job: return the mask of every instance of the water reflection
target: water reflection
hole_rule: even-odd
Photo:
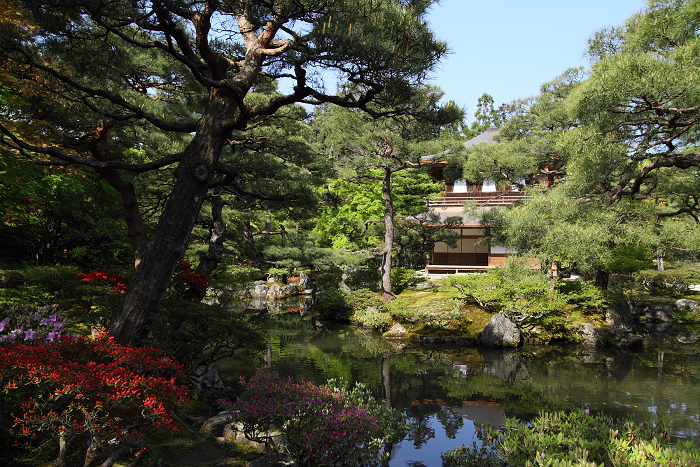
[[[500,425],[505,417],[529,418],[541,411],[585,407],[595,411],[603,411],[619,417],[631,416],[640,421],[648,414],[664,414],[671,422],[671,436],[700,441],[700,361],[697,357],[699,346],[681,346],[676,343],[651,343],[643,350],[632,352],[615,349],[592,349],[577,347],[532,347],[516,350],[422,347],[384,339],[369,330],[353,326],[319,322],[305,311],[292,309],[292,313],[259,312],[259,318],[268,324],[268,343],[264,354],[249,358],[236,358],[221,362],[217,368],[225,381],[235,382],[241,374],[246,376],[265,366],[282,374],[323,383],[328,379],[341,377],[351,381],[361,381],[389,405],[406,413],[415,426],[405,440],[393,448],[391,466],[441,466],[440,453],[462,444],[470,445],[476,440],[474,421]]]

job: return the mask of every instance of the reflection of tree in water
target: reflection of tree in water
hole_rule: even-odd
[[[473,420],[474,406],[463,402],[496,404],[508,416],[527,418],[541,410],[567,410],[584,402],[593,410],[602,410],[618,417],[635,411],[634,406],[649,407],[664,413],[672,420],[674,433],[682,433],[690,439],[698,439],[697,416],[700,398],[700,361],[697,357],[697,347],[673,345],[631,352],[619,349],[588,349],[577,346],[526,347],[515,351],[477,348],[417,348],[411,343],[402,348],[398,341],[388,341],[363,328],[324,322],[325,331],[316,331],[308,317],[295,313],[270,314],[263,311],[256,319],[269,323],[269,369],[322,384],[329,378],[340,377],[365,383],[377,398],[383,398],[387,405],[404,411],[417,423],[410,442],[421,447],[437,431],[444,429],[448,437],[461,421],[445,407],[461,407],[450,411]],[[220,367],[229,382],[236,382],[240,373],[246,376],[265,366],[241,356]],[[434,415],[443,426],[427,423]]]
[[[418,449],[427,443],[431,439],[435,438],[435,431],[430,425],[431,416],[442,410],[439,404],[417,404],[408,408],[406,412],[410,426],[410,430],[405,439],[411,440],[415,448]]]
[[[463,417],[452,412],[452,411],[448,409],[446,410],[442,410],[437,413],[437,418],[445,430],[446,436],[450,439],[456,439],[457,433],[464,425],[464,421]]]

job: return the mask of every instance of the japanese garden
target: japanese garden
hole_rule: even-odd
[[[0,0],[0,339],[0,465],[24,467],[269,466],[509,467],[530,466],[700,466],[700,2],[696,0],[647,0],[647,7],[618,26],[591,32],[586,54],[591,66],[565,70],[542,85],[537,95],[498,104],[485,88],[472,113],[461,107],[429,79],[451,50],[426,19],[437,0]]]

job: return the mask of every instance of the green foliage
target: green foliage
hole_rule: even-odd
[[[274,281],[281,282],[283,282],[284,278],[290,273],[287,269],[279,268],[272,267],[267,270],[267,274],[270,279]]]
[[[547,339],[570,340],[571,336],[568,313],[572,305],[589,314],[598,314],[608,305],[608,298],[605,292],[601,291],[589,282],[581,280],[572,282],[555,280],[547,277],[542,271],[528,268],[527,262],[514,257],[503,267],[487,273],[452,276],[443,279],[442,283],[459,291],[459,299],[464,304],[475,304],[492,313],[503,311],[525,331],[536,326],[541,326],[540,331],[546,331]]]
[[[121,215],[120,201],[105,183],[78,172],[69,175],[57,169],[43,169],[12,157],[4,151],[0,151],[0,191],[6,194],[0,202],[0,210],[5,216],[5,222],[0,223],[0,255],[7,259],[11,258],[17,261],[33,261],[40,265],[53,263],[74,264],[91,269],[111,264],[131,261],[132,252]]]
[[[252,321],[249,316],[217,305],[211,305],[172,297],[168,297],[163,301],[158,313],[154,314],[146,327],[147,333],[143,343],[162,349],[175,360],[182,364],[187,371],[191,372],[201,365],[208,365],[223,358],[232,356],[237,352],[246,351],[255,352],[264,348],[264,333],[260,325]]]
[[[50,292],[40,285],[31,284],[29,285],[23,285],[11,288],[0,288],[0,308],[15,305],[25,304],[32,306],[40,306],[48,303],[52,304],[56,302],[56,298],[54,294]]]
[[[391,278],[392,288],[395,293],[401,293],[404,289],[408,287],[417,284],[421,278],[416,275],[414,270],[402,267],[393,267],[391,270]]]
[[[382,307],[384,303],[381,298],[376,289],[362,288],[353,291],[350,294],[346,295],[346,303],[354,310],[360,310],[369,307],[374,307],[378,308]]]
[[[650,253],[649,248],[643,245],[632,243],[614,247],[612,251],[612,258],[605,264],[605,269],[611,272],[616,272],[629,273],[643,269],[650,265]]]
[[[350,318],[351,310],[346,301],[346,294],[338,288],[331,288],[318,292],[316,295],[316,303],[314,306],[313,311],[321,317],[325,319],[330,319],[345,320]]]
[[[416,326],[423,327],[441,329],[446,329],[452,323],[461,321],[462,313],[459,307],[452,307],[451,309],[439,310],[435,310],[407,308],[401,300],[393,300],[385,305],[388,313],[396,320]]]
[[[637,271],[634,275],[635,280],[648,292],[657,293],[667,292],[676,293],[682,293],[688,291],[690,285],[700,283],[700,272],[697,267],[685,266],[687,267],[676,269],[667,269],[663,271],[656,269],[649,269]]]
[[[345,282],[347,286],[353,289],[364,289],[379,290],[379,286],[381,278],[379,269],[375,267],[361,266],[351,272]]]
[[[378,308],[373,306],[369,306],[364,308],[356,308],[352,315],[352,320],[363,326],[376,329],[380,331],[384,331],[390,328],[394,321],[394,319],[391,313],[386,311],[382,311]]]
[[[572,154],[567,183],[577,187],[578,192],[611,202],[627,197],[645,200],[652,191],[657,197],[659,208],[674,214],[699,213],[695,195],[686,192],[681,183],[672,183],[673,188],[663,180],[668,176],[690,179],[700,163],[698,157],[698,107],[700,64],[698,24],[698,3],[692,0],[652,1],[646,10],[628,20],[624,26],[601,31],[592,39],[589,53],[593,61],[589,78],[573,91],[567,103],[572,114],[580,121],[581,127],[567,135],[567,142]]]
[[[21,274],[24,279],[29,283],[40,284],[49,291],[55,293],[60,291],[75,279],[75,276],[82,271],[74,266],[56,266],[48,265],[46,266],[32,266],[22,269]]]
[[[342,279],[343,271],[337,267],[333,267],[317,272],[313,275],[313,283],[317,290],[322,291],[328,289],[334,289],[338,287]]]
[[[330,187],[332,194],[340,201],[337,205],[323,211],[317,221],[315,231],[320,239],[318,243],[322,246],[335,248],[358,249],[367,248],[373,246],[379,241],[381,234],[373,231],[364,235],[365,228],[364,224],[366,220],[383,218],[383,204],[381,196],[381,185],[377,183],[364,185],[353,184],[340,179],[336,179],[331,182]]]
[[[557,290],[567,298],[567,303],[573,304],[581,308],[586,311],[599,311],[608,306],[609,302],[608,294],[596,287],[591,281],[581,280],[573,281],[559,281],[557,284]]]
[[[0,306],[16,305],[23,304],[34,306],[59,303],[68,320],[68,327],[74,332],[81,334],[89,334],[92,326],[103,327],[106,323],[121,297],[120,293],[115,293],[108,283],[100,282],[85,282],[76,277],[81,270],[73,266],[34,266],[13,270],[14,277],[22,279],[24,283],[15,287],[0,289]]]
[[[652,205],[624,201],[607,206],[600,202],[583,199],[573,199],[567,192],[567,186],[561,186],[548,191],[546,196],[534,196],[524,204],[503,209],[493,209],[483,217],[482,221],[494,226],[488,230],[491,244],[499,244],[540,259],[547,266],[555,259],[566,267],[575,265],[577,271],[594,275],[597,271],[626,272],[648,265],[653,251],[657,248],[658,236],[654,233],[656,218]]]
[[[225,267],[225,277],[224,281],[228,283],[239,284],[246,284],[261,277],[261,271],[257,268],[245,265],[237,264],[233,264]]]
[[[348,253],[318,245],[318,235],[312,230],[314,222],[310,221],[303,224],[303,230],[299,224],[294,225],[294,230],[288,229],[283,238],[279,236],[271,238],[269,243],[264,244],[263,251],[264,257],[275,263],[277,267],[291,269],[311,266],[315,269],[321,269],[328,268],[335,264],[344,264],[352,262],[352,258],[348,258]],[[281,210],[278,215],[283,218],[287,217],[288,210]]]
[[[537,319],[547,314],[561,310],[567,302],[566,297],[559,293],[552,279],[547,278],[545,274],[538,270],[518,269],[518,275],[512,275],[512,269],[504,268],[487,273],[449,276],[443,280],[444,284],[457,288],[460,292],[459,298],[468,303],[475,303],[493,312],[504,310],[515,313],[523,317],[529,317]]]
[[[482,425],[477,433],[483,445],[470,447],[462,446],[441,455],[444,467],[523,467],[527,466],[550,467],[592,467],[606,465],[618,466],[631,465],[642,467],[697,465],[700,460],[700,448],[685,440],[670,444],[666,424],[662,418],[637,424],[631,421],[614,419],[603,414],[589,415],[587,409],[570,412],[541,413],[529,423],[507,418],[504,428],[499,431],[489,426]]]

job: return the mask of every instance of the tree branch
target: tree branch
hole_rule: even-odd
[[[57,165],[62,166],[77,164],[93,168],[125,170],[130,172],[141,173],[167,166],[180,161],[183,153],[177,153],[165,156],[155,161],[143,164],[131,164],[118,161],[99,161],[92,158],[85,158],[73,156],[65,153],[53,147],[43,147],[32,145],[18,138],[8,129],[4,125],[0,124],[0,132],[3,136],[0,142],[7,147],[17,151],[24,157],[38,165],[45,166]],[[43,160],[32,156],[26,151],[45,155],[54,158],[51,160]],[[12,141],[12,143],[8,142],[6,138]]]

